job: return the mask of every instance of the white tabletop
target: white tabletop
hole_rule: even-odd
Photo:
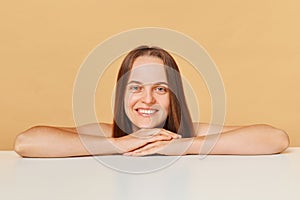
[[[152,199],[194,199],[213,200],[217,199],[244,200],[258,200],[262,199],[267,200],[281,199],[300,200],[300,148],[289,148],[286,152],[276,155],[248,156],[219,156],[211,155],[206,157],[192,156],[175,157],[171,156],[151,156],[143,157],[109,156],[62,158],[43,159],[39,158],[22,158],[12,151],[0,151],[0,199],[40,200],[95,199]]]

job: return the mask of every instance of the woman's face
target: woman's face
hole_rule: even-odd
[[[135,130],[139,128],[148,128],[163,127],[166,119],[168,115],[169,103],[170,105],[169,95],[168,84],[163,62],[160,58],[151,56],[141,56],[136,58],[133,64],[132,68],[126,88],[125,95],[124,103],[125,109],[126,114],[134,126],[133,129]]]

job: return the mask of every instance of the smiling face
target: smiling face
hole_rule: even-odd
[[[160,58],[152,56],[141,56],[136,58],[133,64],[132,68],[126,88],[125,95],[124,104],[125,112],[128,117],[133,124],[133,130],[140,128],[148,128],[163,127],[165,121],[168,115],[168,113],[170,102],[168,83],[163,61]]]

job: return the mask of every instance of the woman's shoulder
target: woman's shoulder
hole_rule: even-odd
[[[112,137],[113,129],[113,124],[106,123],[102,123],[102,122],[100,123],[91,123],[83,125],[77,128],[80,134],[84,134],[89,135],[99,136]]]
[[[113,124],[107,123],[99,123],[99,125],[103,131],[106,137],[112,137],[113,133]]]

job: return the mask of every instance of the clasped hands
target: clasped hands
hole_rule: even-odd
[[[117,148],[119,152],[118,153],[128,156],[142,156],[154,154],[169,155],[182,155],[187,154],[186,150],[193,140],[193,138],[181,138],[181,135],[172,132],[164,129],[155,128],[153,129],[141,129],[131,134],[118,138],[114,138],[113,143]]]

